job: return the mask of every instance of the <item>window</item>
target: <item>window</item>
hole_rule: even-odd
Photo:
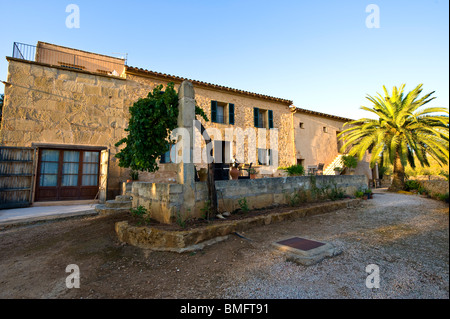
[[[304,129],[304,123],[302,122],[299,123],[299,128]]]
[[[268,149],[258,149],[258,164],[261,165],[268,165],[268,166],[272,165],[273,161],[272,154],[272,150]]]
[[[160,164],[164,164],[171,163],[170,154],[171,150],[173,146],[174,145],[171,145],[170,150],[162,154],[160,160]]]
[[[234,104],[222,102],[215,101],[211,101],[211,122],[216,123],[227,124],[234,125],[235,121],[235,108]]]
[[[225,123],[225,116],[224,118],[225,106],[223,105],[219,105],[218,103],[217,107],[216,116],[216,123]]]
[[[170,156],[170,151],[168,151],[161,155],[160,161],[160,165],[161,164],[171,163]]]
[[[254,126],[257,128],[263,128],[270,129],[274,127],[273,122],[273,111],[271,110],[267,110],[256,108],[254,108]]]
[[[82,186],[97,186],[98,182],[98,178],[99,162],[100,158],[99,157],[100,154],[97,152],[89,152],[85,151],[83,154],[83,165],[82,182]]]
[[[161,155],[160,160],[160,164],[164,164],[175,163],[171,160],[170,155],[171,151],[174,150],[175,152],[174,146],[175,148],[175,144],[173,144],[170,146],[170,150]],[[175,156],[177,156],[176,153]]]
[[[40,179],[39,186],[44,187],[57,187],[58,174],[59,158],[60,152],[56,150],[43,150],[41,157],[41,164]]]
[[[74,200],[85,199],[94,199],[99,189],[100,167],[100,151],[89,149],[84,150],[75,147],[71,149],[39,149],[35,196],[36,201]]]
[[[79,165],[80,153],[79,151],[64,151],[63,154],[62,181],[60,185],[64,187],[73,186],[78,186]]]
[[[328,127],[324,126],[323,128],[323,132],[326,133],[328,133]]]

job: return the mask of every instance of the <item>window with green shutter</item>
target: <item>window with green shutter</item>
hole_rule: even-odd
[[[254,126],[258,128],[259,126],[259,108],[254,108]]]
[[[228,105],[229,111],[229,123],[230,125],[234,125],[235,123],[235,108],[234,104],[229,103],[231,104]]]
[[[274,128],[273,121],[273,112],[274,111],[270,110],[268,112],[268,121],[269,129],[270,129]]]
[[[229,105],[228,103],[228,122],[230,125],[234,125],[234,104],[230,103]]]
[[[211,101],[211,122],[217,122],[217,101]]]

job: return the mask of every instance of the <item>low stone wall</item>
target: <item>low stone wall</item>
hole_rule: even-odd
[[[419,180],[420,184],[427,190],[431,193],[429,194],[436,194],[434,193],[440,194],[444,194],[449,192],[449,182],[445,180]]]
[[[306,190],[311,189],[312,178],[308,176],[300,176],[298,177],[287,177],[240,180],[216,181],[216,188],[218,195],[218,209],[222,212],[227,211],[231,212],[239,208],[239,200],[245,198],[249,209],[267,208],[287,204],[286,194],[292,194],[302,188]],[[201,217],[203,213],[202,209],[207,205],[208,191],[206,182],[196,182],[195,207],[192,211],[185,211],[183,207],[183,186],[179,184],[147,183],[143,182],[134,182],[132,187],[133,207],[143,206],[151,211],[152,218],[164,223],[172,223],[176,221],[178,214],[184,219],[190,217]],[[321,188],[327,185],[332,187],[335,185],[341,188],[349,195],[354,195],[356,190],[368,188],[367,176],[362,175],[325,176],[314,176],[316,186]]]
[[[241,232],[252,227],[266,225],[287,220],[292,220],[308,216],[326,213],[357,205],[361,201],[358,199],[346,200],[316,204],[305,207],[294,208],[288,211],[279,213],[275,212],[265,215],[257,216],[245,219],[226,221],[203,227],[182,231],[170,231],[144,226],[133,226],[125,221],[116,223],[115,230],[120,241],[142,248],[164,251],[183,252],[201,249],[205,246],[226,239],[228,235],[237,232]]]

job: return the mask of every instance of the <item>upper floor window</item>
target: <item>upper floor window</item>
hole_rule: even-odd
[[[271,110],[267,110],[256,108],[254,108],[254,126],[258,128],[263,128],[270,129],[274,127],[273,122],[273,111]]]
[[[211,101],[211,122],[216,123],[235,125],[235,108],[234,104],[215,101]]]

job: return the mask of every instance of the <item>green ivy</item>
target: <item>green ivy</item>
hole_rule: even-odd
[[[130,116],[128,126],[125,130],[129,135],[122,139],[115,144],[116,148],[124,144],[126,146],[118,152],[115,156],[119,161],[119,166],[137,171],[143,171],[154,172],[158,170],[158,165],[157,160],[161,155],[170,149],[170,133],[177,127],[178,119],[178,94],[174,88],[174,83],[170,82],[166,87],[164,93],[162,84],[158,86],[145,98],[141,98],[129,108]],[[206,122],[209,119],[201,108],[196,106],[195,110],[196,114],[200,115]]]

